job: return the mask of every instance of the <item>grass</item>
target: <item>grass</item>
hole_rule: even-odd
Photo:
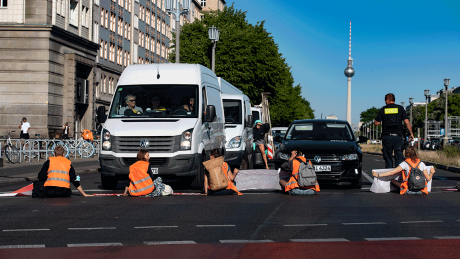
[[[456,167],[460,166],[460,149],[449,145],[446,149],[435,151],[431,151],[419,150],[418,153],[420,158],[424,161],[429,161],[429,162],[441,164],[449,166],[456,166]],[[382,145],[378,144],[372,145],[374,144],[362,144],[360,149],[364,152],[382,153]]]

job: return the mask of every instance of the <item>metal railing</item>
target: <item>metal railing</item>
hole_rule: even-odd
[[[18,149],[20,155],[18,163],[24,162],[28,162],[44,160],[54,156],[54,149],[58,146],[62,146],[64,149],[64,156],[68,158],[81,159],[99,157],[100,147],[100,140],[95,140],[91,143],[81,138],[76,140],[67,139],[63,140],[57,139],[11,139],[11,143]],[[5,157],[4,151],[2,148],[7,139],[3,138],[0,141],[0,157]]]

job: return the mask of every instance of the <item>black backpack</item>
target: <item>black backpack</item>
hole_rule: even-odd
[[[411,169],[409,173],[408,186],[409,189],[415,189],[419,190],[425,188],[426,186],[426,179],[422,170],[419,169],[419,165],[421,161],[420,161],[416,166],[415,168],[410,165],[410,164],[406,162],[409,166]]]

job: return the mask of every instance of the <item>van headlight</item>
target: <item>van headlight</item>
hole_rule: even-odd
[[[189,130],[184,131],[181,135],[180,149],[183,150],[190,150],[191,148],[192,135],[193,129],[189,129]]]
[[[102,149],[105,150],[110,150],[111,148],[111,135],[109,131],[105,129],[103,129],[102,134]]]
[[[233,138],[232,138],[227,145],[227,148],[239,148],[241,145],[241,136],[237,136]]]
[[[289,160],[290,156],[289,154],[280,152],[278,154],[278,158],[282,160]]]
[[[343,155],[341,158],[341,160],[346,160],[344,161],[351,160],[358,160],[358,155],[356,154],[345,154],[347,155]]]

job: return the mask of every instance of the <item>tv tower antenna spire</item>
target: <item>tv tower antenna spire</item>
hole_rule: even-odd
[[[350,22],[350,26],[349,41],[349,59],[351,59],[351,20]]]
[[[350,20],[350,24],[349,43],[349,56],[347,64],[347,67],[344,72],[345,75],[348,79],[347,103],[347,107],[346,111],[347,115],[347,120],[350,125],[352,124],[351,121],[351,79],[356,71],[352,68],[353,63],[353,59],[351,57],[351,22]]]

